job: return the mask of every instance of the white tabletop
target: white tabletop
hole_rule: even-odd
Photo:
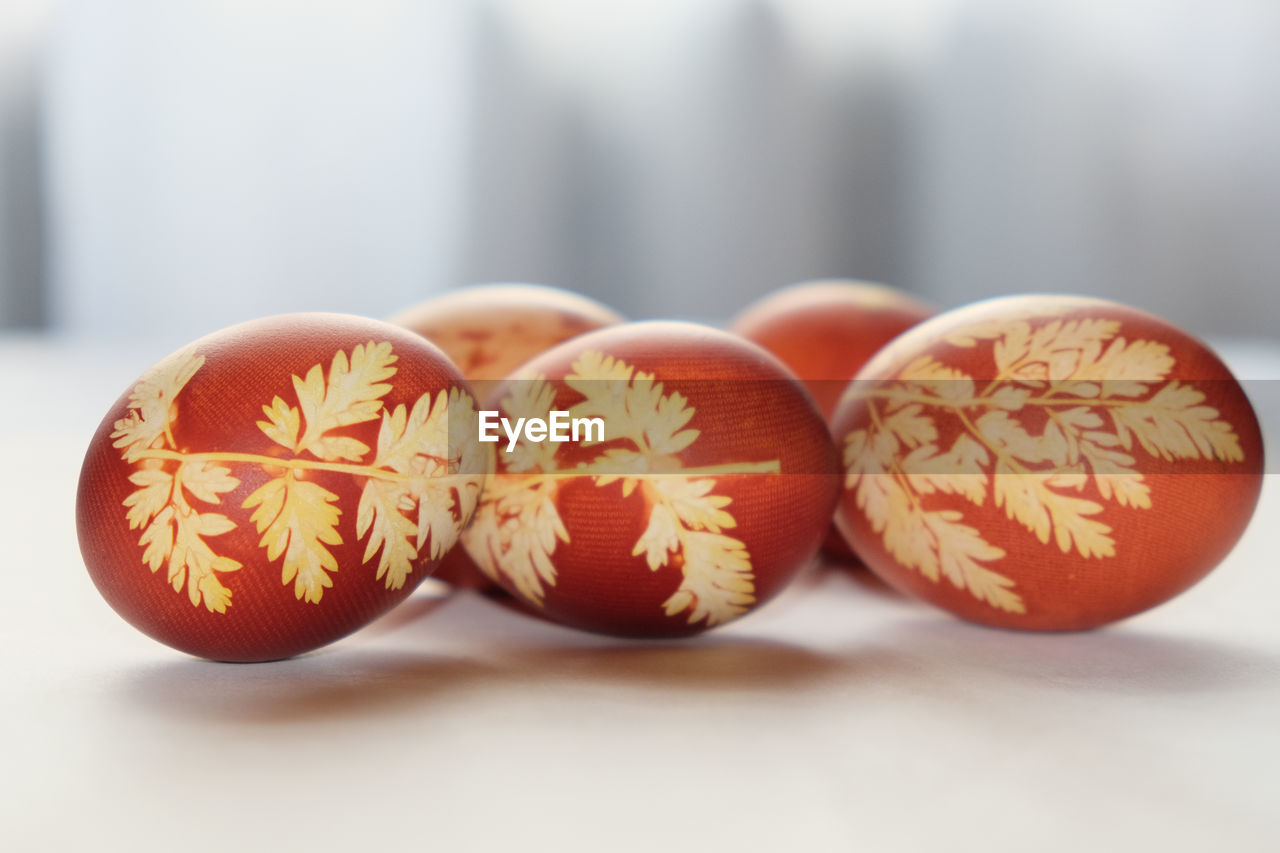
[[[73,525],[75,486],[83,450],[110,402],[162,352],[135,352],[11,336],[0,341],[0,553],[3,557],[0,849],[211,850],[708,850],[1280,850],[1280,544],[1280,482],[1269,474],[1253,525],[1227,561],[1199,586],[1165,606],[1105,630],[1074,635],[1026,635],[971,626],[887,592],[864,574],[817,567],[762,611],[694,641],[651,643],[610,640],[541,623],[470,593],[450,595],[424,588],[397,611],[348,639],[294,661],[255,665],[214,664],[185,657],[138,634],[101,600],[82,566]],[[1280,346],[1233,347],[1224,352],[1246,377],[1280,379]],[[1277,393],[1260,382],[1254,396],[1277,450]]]

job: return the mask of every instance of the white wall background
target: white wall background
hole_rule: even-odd
[[[385,314],[456,276],[461,170],[464,148],[467,38],[460,3],[368,0],[358,3],[269,0],[170,3],[162,0],[69,1],[54,41],[48,93],[56,318],[75,331],[188,336],[263,314],[302,309]]]
[[[1280,297],[1280,5],[1270,0],[1043,0],[680,0],[489,0],[322,2],[295,0],[65,0],[50,34],[44,93],[49,306],[55,324],[79,334],[162,336],[174,343],[241,319],[275,311],[317,309],[384,315],[442,288],[483,280],[541,280],[591,293],[632,315],[727,316],[757,294],[799,278],[843,274],[889,281],[953,305],[999,292],[1061,290],[1107,295],[1154,310],[1205,334],[1275,335]]]

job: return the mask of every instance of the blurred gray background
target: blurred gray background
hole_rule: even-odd
[[[0,327],[42,327],[79,337],[146,339],[174,345],[233,322],[286,310],[339,310],[382,317],[447,287],[489,280],[537,281],[579,289],[633,316],[726,318],[757,295],[793,280],[823,276],[863,277],[898,285],[949,306],[1002,292],[1069,291],[1110,296],[1160,313],[1200,334],[1275,337],[1280,275],[1280,4],[1272,0],[1042,0],[679,0],[363,0],[359,3],[273,0],[7,0],[0,22]]]

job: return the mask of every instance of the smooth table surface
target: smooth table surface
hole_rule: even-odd
[[[1026,635],[971,626],[894,595],[859,571],[817,566],[763,610],[693,642],[645,643],[600,638],[541,623],[474,594],[421,588],[404,606],[358,634],[299,660],[257,665],[224,665],[192,659],[147,639],[118,618],[99,597],[82,566],[74,530],[75,485],[84,448],[109,404],[162,353],[0,336],[0,553],[3,557],[0,849],[188,851],[246,849],[365,850],[1280,850],[1280,498],[1280,483],[1269,474],[1253,524],[1225,563],[1196,588],[1160,608],[1104,630],[1070,635]],[[1252,379],[1280,379],[1280,345],[1223,347],[1239,374]],[[1280,414],[1274,381],[1250,386],[1274,453]]]

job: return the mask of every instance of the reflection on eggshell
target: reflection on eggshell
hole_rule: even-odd
[[[1265,462],[1257,418],[1240,385],[1214,353],[1189,334],[1145,312],[1099,299],[1040,295],[998,298],[939,315],[898,338],[873,358],[850,386],[835,413],[834,428],[847,476],[836,523],[864,562],[891,585],[972,621],[994,626],[1035,630],[1073,630],[1100,626],[1155,606],[1193,585],[1223,559],[1244,531],[1258,499]]]
[[[576,338],[534,359],[494,390],[485,406],[507,418],[549,418],[554,410],[585,421],[599,419],[599,432],[582,431],[576,441],[560,442],[500,439],[497,469],[463,538],[468,553],[487,574],[537,612],[566,625],[617,635],[652,637],[687,636],[736,619],[773,597],[813,556],[828,525],[839,489],[838,459],[822,418],[794,378],[771,354],[733,335],[691,323],[646,322],[621,325]]]
[[[470,389],[444,354],[419,337],[387,323],[342,315],[296,313],[241,324],[202,338],[164,359],[124,392],[97,429],[83,462],[77,502],[78,539],[90,576],[111,606],[136,628],[170,646],[208,659],[255,661],[284,658],[324,645],[357,629],[405,598],[455,543],[478,498],[492,451],[474,441],[475,411]]]

